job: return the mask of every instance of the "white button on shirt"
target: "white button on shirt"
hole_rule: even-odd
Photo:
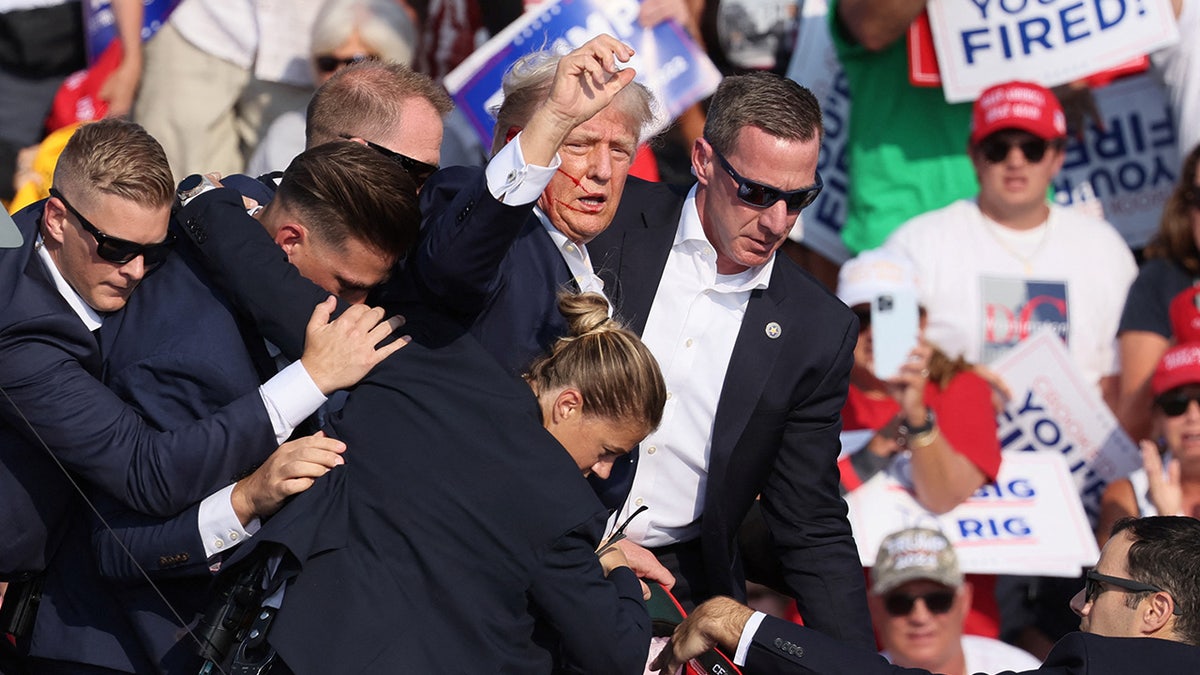
[[[641,444],[645,451],[638,463],[631,490],[638,498],[623,505],[610,522],[623,522],[637,506],[648,505],[647,512],[626,525],[626,535],[642,546],[657,547],[694,539],[699,533],[699,517],[703,510],[713,423],[727,367],[752,290],[766,288],[775,260],[734,275],[717,274],[715,253],[704,233],[696,210],[694,186],[684,205],[675,241],[668,257],[642,337],[659,363],[669,391],[661,425]]]

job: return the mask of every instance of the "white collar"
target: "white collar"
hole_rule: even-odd
[[[692,186],[685,200],[673,247],[677,250],[710,250],[715,252],[715,248],[705,234],[696,203],[697,184]],[[744,291],[768,288],[775,261],[775,254],[770,259],[762,264],[731,275],[717,274],[715,284],[721,291]],[[712,265],[715,270],[715,255],[714,255]]]

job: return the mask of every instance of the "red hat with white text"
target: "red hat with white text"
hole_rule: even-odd
[[[1174,388],[1191,384],[1200,384],[1200,343],[1188,343],[1172,347],[1164,354],[1151,378],[1151,389],[1154,396],[1158,396]]]
[[[984,91],[976,101],[973,109],[970,142],[973,146],[994,132],[1009,129],[1016,129],[1026,131],[1044,140],[1054,140],[1066,137],[1067,130],[1064,112],[1056,96],[1048,89],[1035,83],[1014,81],[994,86]]]

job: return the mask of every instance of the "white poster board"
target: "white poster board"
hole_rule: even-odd
[[[1067,577],[1078,577],[1081,568],[1094,564],[1100,554],[1093,533],[1081,506],[1065,461],[1058,453],[1045,452],[1006,454],[995,483],[984,486],[965,502],[946,514],[937,516],[918,505],[906,483],[903,465],[879,474],[846,496],[853,531],[863,566],[872,566],[883,537],[909,527],[928,527],[942,531],[955,547],[961,568],[966,573],[993,574],[1025,574]]]
[[[1010,80],[1034,81],[1048,87],[1071,82],[1116,66],[1178,41],[1179,35],[1170,0],[949,0],[929,0],[927,7],[946,100],[951,103],[974,100],[988,86]]]

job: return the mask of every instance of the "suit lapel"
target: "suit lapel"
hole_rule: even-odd
[[[752,292],[729,362],[715,416],[710,464],[710,475],[721,475],[735,444],[745,428],[766,384],[767,374],[771,373],[786,341],[778,338],[789,331],[802,330],[797,315],[784,313],[781,306],[788,294],[780,275],[779,261],[777,261],[768,288]]]

